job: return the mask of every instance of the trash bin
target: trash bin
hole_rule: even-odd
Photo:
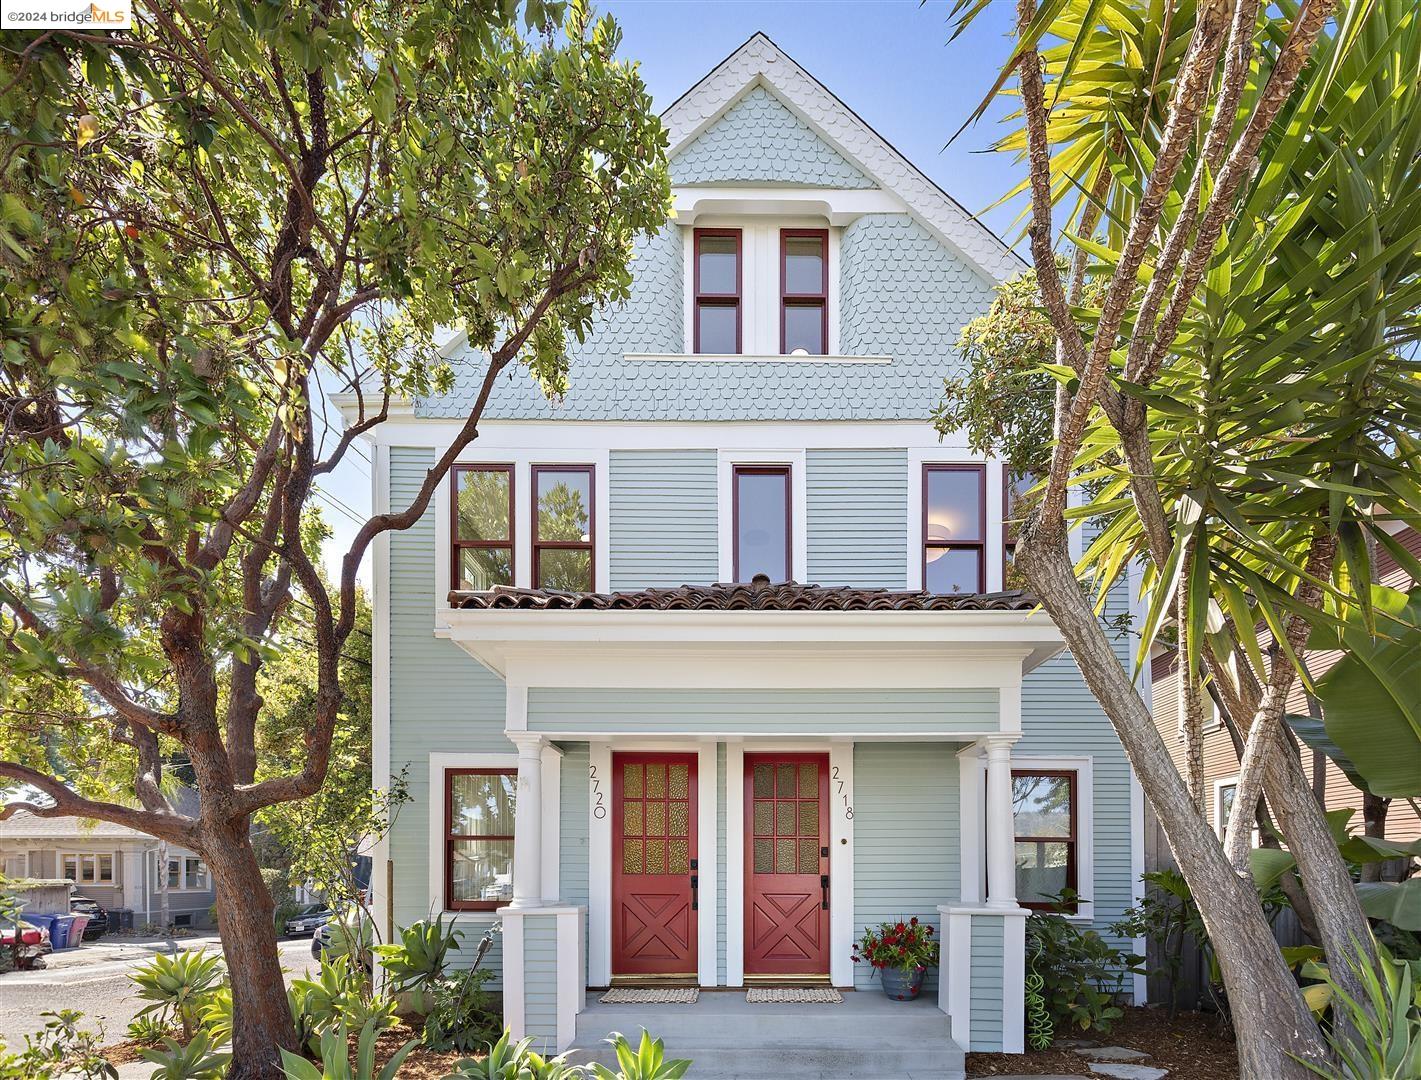
[[[52,948],[60,948],[55,939],[55,921],[57,916],[52,915],[31,913],[25,912],[21,917],[23,921],[39,928],[47,933]]]
[[[88,914],[76,913],[71,916],[75,921],[69,932],[69,944],[73,947],[77,947],[83,943],[83,936],[90,918]]]
[[[127,909],[111,909],[109,913],[110,919],[110,930],[119,931],[132,931],[134,912]]]
[[[54,950],[60,950],[77,946],[77,941],[71,939],[72,930],[76,917],[68,914],[51,916],[54,920],[54,926],[51,932],[51,940]]]

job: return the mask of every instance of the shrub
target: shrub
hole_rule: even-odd
[[[425,1019],[423,1042],[432,1050],[470,1052],[490,1042],[502,1028],[502,1018],[483,986],[495,975],[491,969],[482,967],[463,970],[434,985],[429,995],[429,1011]]]
[[[614,1073],[607,1067],[597,1063],[592,1064],[592,1074],[600,1080],[680,1080],[693,1063],[687,1059],[665,1060],[664,1044],[661,1039],[653,1039],[644,1029],[638,1049],[633,1050],[627,1040],[619,1033],[613,1033],[607,1041],[612,1044],[618,1061],[618,1071]]]
[[[362,1028],[369,1022],[377,1031],[394,1023],[394,1003],[388,998],[372,994],[365,974],[354,969],[348,957],[323,956],[316,980],[294,980],[287,995],[302,1043],[316,1049],[317,1039],[335,1027]]]
[[[171,1033],[171,1027],[165,1020],[153,1015],[140,1015],[129,1024],[126,1033],[129,1040],[144,1044],[155,1045],[159,1043]]]
[[[26,1037],[26,1049],[17,1053],[7,1053],[0,1046],[0,1080],[56,1080],[60,1077],[79,1077],[83,1080],[117,1080],[117,1070],[99,1052],[102,1035],[78,1027],[84,1015],[76,1010],[43,1011],[44,1029],[38,1035]]]
[[[220,956],[202,951],[186,951],[170,955],[158,952],[151,961],[140,966],[129,976],[139,989],[139,996],[152,1003],[139,1012],[140,1017],[153,1016],[159,1019],[175,1020],[181,1025],[183,1041],[189,1041],[197,1024],[207,995],[220,986],[224,975]]]
[[[1122,990],[1125,976],[1140,970],[1142,958],[1111,945],[1094,930],[1082,930],[1061,915],[1034,911],[1027,921],[1026,953],[1034,958],[1034,970],[1042,979],[1041,998],[1055,1033],[1068,1026],[1107,1033],[1124,1011],[1115,1003]]]
[[[1365,993],[1365,1000],[1357,1001],[1340,988],[1329,973],[1325,980],[1334,1017],[1339,1011],[1345,1014],[1355,1035],[1345,1037],[1338,1034],[1335,1023],[1327,1036],[1336,1061],[1324,1066],[1303,1062],[1310,1070],[1330,1080],[1412,1080],[1421,1075],[1421,988],[1413,984],[1413,964],[1394,961],[1382,948],[1376,967],[1364,962],[1352,963]]]
[[[320,1067],[298,1055],[282,1050],[281,1055],[284,1073],[289,1080],[395,1080],[405,1058],[417,1044],[413,1040],[405,1043],[377,1073],[374,1066],[374,1052],[379,1029],[373,1021],[366,1022],[361,1028],[358,1040],[355,1063],[351,1064],[347,1026],[343,1021],[329,1029],[322,1035],[319,1047],[322,1063]]]
[[[458,946],[463,934],[451,924],[446,928],[442,914],[431,921],[421,920],[404,929],[399,943],[374,946],[373,951],[390,978],[392,990],[396,992],[411,991],[416,997],[416,1010],[427,1013],[429,994],[444,975],[449,953]]]

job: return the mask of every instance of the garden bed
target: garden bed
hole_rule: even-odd
[[[1063,1031],[1059,1037],[1065,1042],[1087,1039],[1102,1046],[1119,1046],[1143,1051],[1151,1057],[1138,1063],[1168,1070],[1168,1080],[1237,1080],[1239,1073],[1234,1037],[1217,1015],[1182,1011],[1171,1021],[1163,1008],[1128,1007],[1108,1035],[1093,1032]],[[966,1075],[971,1078],[1013,1075],[1091,1075],[1087,1059],[1075,1053],[1072,1048],[1053,1047],[1045,1051],[1031,1051],[1023,1055],[968,1053],[966,1060]]]

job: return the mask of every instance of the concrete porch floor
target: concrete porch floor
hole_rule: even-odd
[[[688,1057],[695,1062],[688,1076],[701,1080],[769,1080],[962,1080],[965,1054],[952,1038],[949,1018],[937,1008],[935,995],[912,1002],[894,1002],[876,990],[843,993],[843,1004],[748,1004],[743,991],[703,991],[695,1005],[605,1005],[596,1000],[601,992],[589,991],[587,1008],[577,1017],[573,1061],[615,1063],[605,1038],[616,1030],[635,1042],[644,1028],[665,1042],[668,1058]]]

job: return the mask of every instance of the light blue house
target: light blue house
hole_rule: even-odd
[[[420,524],[375,548],[375,778],[405,771],[414,796],[374,860],[375,909],[393,926],[449,911],[467,932],[466,957],[485,926],[502,921],[497,965],[508,1026],[559,1050],[644,1022],[698,1062],[697,1075],[782,1075],[773,1053],[803,1057],[867,1021],[880,1043],[855,1075],[906,1074],[882,1055],[890,1042],[917,1055],[913,1075],[960,1075],[961,1050],[1022,1050],[1025,907],[1070,887],[1081,897],[1072,918],[1103,929],[1131,904],[1142,863],[1142,800],[1123,753],[1047,616],[1002,584],[1010,553],[1004,470],[929,424],[962,324],[987,309],[993,284],[1021,269],[1007,248],[766,37],[757,34],[667,109],[676,218],[638,251],[633,295],[573,357],[570,394],[550,404],[520,372],[500,381],[475,442]],[[453,394],[404,404],[373,444],[376,511],[404,507],[467,411],[482,366],[474,355]],[[851,949],[865,926],[915,917],[939,929],[944,959],[918,1003],[889,1003]],[[859,991],[810,1013],[710,990],[817,985]],[[700,986],[696,1005],[608,1006],[587,988]]]

